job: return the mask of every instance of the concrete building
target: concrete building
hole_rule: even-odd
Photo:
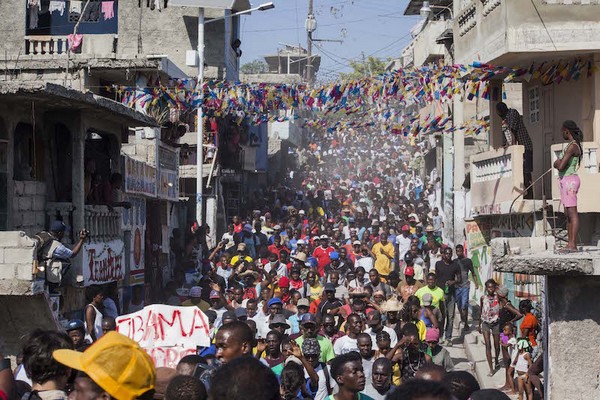
[[[23,235],[45,230],[53,219],[62,219],[71,229],[65,243],[73,243],[77,232],[86,226],[92,236],[77,260],[63,292],[63,303],[54,305],[62,318],[77,316],[84,304],[83,286],[119,282],[121,309],[126,312],[132,285],[145,284],[147,299],[159,298],[162,285],[172,278],[174,263],[169,241],[173,229],[188,223],[186,210],[180,207],[179,174],[180,154],[185,145],[180,136],[196,128],[195,110],[166,109],[164,104],[135,105],[135,110],[121,103],[126,95],[198,76],[190,52],[198,47],[198,8],[177,7],[169,2],[114,2],[109,10],[98,1],[61,3],[66,7],[50,7],[50,1],[29,2],[6,0],[0,3],[0,30],[5,33],[0,50],[0,231],[7,231],[6,250],[0,247],[0,295],[30,295],[38,290],[31,275],[32,243]],[[209,79],[238,79],[239,17],[231,17],[205,25],[205,76]],[[123,199],[131,203],[132,209],[109,208],[91,203],[86,189],[92,184],[88,166],[94,163],[104,182],[116,171],[124,176]],[[119,255],[119,274],[102,273],[83,266],[114,255]],[[231,10],[205,9],[206,20],[249,9],[248,0],[235,0]],[[216,194],[209,192],[214,208],[213,214],[217,213]],[[1,303],[13,307],[18,298]]]
[[[90,160],[95,160],[98,171],[113,172],[122,171],[123,167],[120,152],[123,135],[132,127],[156,127],[156,121],[149,117],[110,99],[49,83],[30,83],[0,82],[0,135],[4,140],[0,147],[1,175],[3,225],[0,234],[0,313],[6,317],[0,329],[0,334],[7,342],[7,350],[14,354],[21,336],[36,326],[49,327],[58,323],[59,316],[67,317],[84,306],[84,286],[129,279],[129,264],[126,260],[125,243],[121,228],[121,208],[111,208],[90,201],[86,197],[95,185],[90,179]],[[74,243],[80,230],[86,227],[90,232],[90,238],[64,277],[62,295],[44,296],[44,274],[34,275],[35,242],[27,236],[48,229],[48,224],[57,219],[62,220],[68,227],[63,243]]]
[[[600,345],[599,318],[593,306],[600,283],[595,251],[573,255],[555,255],[553,251],[561,236],[552,237],[564,228],[564,217],[552,164],[565,145],[561,133],[561,123],[568,118],[574,120],[584,131],[584,152],[578,173],[583,183],[578,196],[581,227],[578,239],[579,244],[597,246],[600,205],[595,200],[595,189],[600,181],[597,156],[600,113],[598,86],[600,76],[596,68],[587,68],[597,64],[600,47],[597,33],[600,28],[600,8],[595,1],[492,0],[488,1],[454,1],[454,54],[456,63],[468,64],[476,60],[485,64],[510,67],[521,66],[532,71],[521,78],[520,111],[533,142],[533,180],[540,179],[534,186],[533,199],[523,199],[524,184],[522,159],[524,151],[522,145],[502,149],[503,136],[500,119],[495,112],[496,105],[502,98],[504,75],[492,80],[489,104],[491,124],[488,150],[470,156],[470,206],[466,202],[461,211],[468,217],[465,223],[466,242],[477,254],[483,279],[495,277],[514,289],[514,297],[532,297],[540,301],[544,309],[543,333],[546,362],[545,378],[547,399],[574,399],[595,398],[600,396],[597,365],[578,356],[593,353]],[[586,341],[572,340],[572,332],[586,331]],[[455,155],[460,151],[455,137]],[[462,172],[454,170],[460,180]],[[493,269],[504,273],[497,276]]]

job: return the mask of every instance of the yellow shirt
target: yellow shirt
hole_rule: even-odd
[[[389,242],[385,245],[379,242],[373,246],[372,251],[376,258],[375,262],[374,267],[381,275],[387,276],[391,272],[392,266],[392,262],[394,255],[394,248],[393,243]],[[387,254],[387,255],[382,254],[381,250]],[[387,256],[388,254],[391,258],[391,259]]]
[[[319,298],[320,298],[324,288],[323,287],[322,285],[318,284],[315,286],[309,286],[310,290],[310,295],[309,297],[311,303]]]

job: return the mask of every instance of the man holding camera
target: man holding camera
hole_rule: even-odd
[[[67,226],[61,221],[53,221],[50,226],[49,235],[46,233],[47,236],[42,238],[43,232],[37,235],[35,235],[43,241],[41,252],[42,260],[45,265],[39,269],[45,274],[45,278],[49,285],[53,289],[60,284],[64,276],[70,267],[70,260],[78,255],[82,248],[83,244],[89,233],[84,229],[79,234],[79,240],[71,250],[61,243]]]

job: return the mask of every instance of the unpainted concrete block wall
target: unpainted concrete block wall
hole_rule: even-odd
[[[600,399],[600,308],[598,304],[600,300],[600,276],[549,276],[547,289],[548,297],[549,327],[548,341],[549,371],[549,387],[551,400],[577,400]]]
[[[31,285],[33,277],[32,272],[32,265],[34,254],[35,245],[34,241],[22,232],[8,231],[4,231],[0,233],[0,295],[12,295],[16,294],[20,295],[31,294]]]
[[[30,181],[14,181],[14,190],[12,214],[12,229],[25,232],[30,236],[44,229],[46,216],[45,214],[46,198],[46,184],[42,182]]]

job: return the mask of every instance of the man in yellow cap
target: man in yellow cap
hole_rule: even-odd
[[[153,398],[155,386],[156,372],[152,359],[136,342],[114,331],[106,333],[83,353],[72,350],[62,349],[53,352],[54,359],[65,366],[81,371],[76,378],[71,400],[105,399],[128,400],[140,399],[149,400]]]

